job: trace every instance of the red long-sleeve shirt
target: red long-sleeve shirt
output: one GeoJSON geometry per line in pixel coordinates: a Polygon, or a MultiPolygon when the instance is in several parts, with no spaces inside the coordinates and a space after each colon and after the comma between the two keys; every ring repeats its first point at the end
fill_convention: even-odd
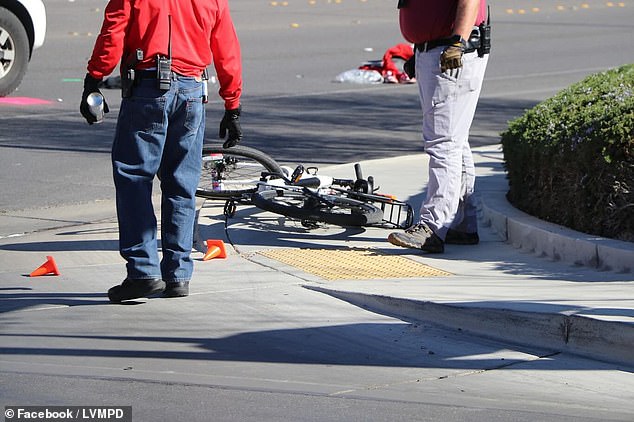
{"type": "Polygon", "coordinates": [[[119,62],[127,63],[135,54],[137,47],[143,50],[144,60],[135,67],[139,69],[156,68],[156,55],[167,56],[171,31],[171,45],[172,71],[187,76],[200,76],[204,69],[213,62],[220,86],[219,95],[225,100],[225,109],[234,109],[238,107],[242,90],[242,75],[240,46],[229,11],[228,0],[110,0],[106,6],[103,23],[87,67],[89,73],[95,78],[100,79],[112,73],[119,62]]]}

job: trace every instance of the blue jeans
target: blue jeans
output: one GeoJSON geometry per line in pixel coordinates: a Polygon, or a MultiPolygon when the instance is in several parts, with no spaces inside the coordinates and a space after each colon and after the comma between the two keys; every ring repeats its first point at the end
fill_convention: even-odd
{"type": "Polygon", "coordinates": [[[202,101],[202,84],[194,78],[174,75],[169,91],[158,90],[156,79],[143,79],[135,86],[131,97],[122,99],[112,151],[113,178],[116,190],[117,213],[119,226],[119,248],[121,256],[126,260],[127,277],[133,279],[161,278],[166,282],[189,281],[193,271],[193,263],[190,257],[192,247],[196,211],[195,196],[201,169],[201,160],[205,123],[205,111],[202,101]],[[161,202],[161,236],[162,260],[158,258],[157,223],[152,202],[152,189],[155,176],[159,178],[162,195],[161,202]]]}

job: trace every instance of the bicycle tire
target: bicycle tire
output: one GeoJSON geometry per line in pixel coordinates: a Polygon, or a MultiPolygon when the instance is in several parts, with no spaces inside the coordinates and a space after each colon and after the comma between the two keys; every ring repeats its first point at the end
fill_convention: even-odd
{"type": "Polygon", "coordinates": [[[220,145],[204,145],[202,153],[203,164],[201,174],[196,192],[196,196],[208,199],[226,200],[232,198],[239,198],[252,193],[256,191],[258,182],[263,172],[282,174],[282,170],[279,164],[271,157],[263,152],[253,148],[238,145],[230,148],[224,148],[220,145]]]}
{"type": "Polygon", "coordinates": [[[338,195],[329,195],[318,193],[307,193],[303,190],[283,188],[277,188],[256,192],[252,197],[253,204],[261,209],[304,221],[312,221],[341,226],[364,226],[381,223],[383,215],[381,209],[372,204],[338,195]],[[318,195],[322,200],[316,199],[318,195]],[[325,202],[331,203],[329,207],[325,202]]]}

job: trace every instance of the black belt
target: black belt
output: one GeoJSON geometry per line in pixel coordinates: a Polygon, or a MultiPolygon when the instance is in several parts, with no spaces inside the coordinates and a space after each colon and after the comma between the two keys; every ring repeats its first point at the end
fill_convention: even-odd
{"type": "Polygon", "coordinates": [[[446,46],[451,45],[455,42],[450,38],[443,38],[415,44],[415,50],[422,52],[426,52],[433,49],[442,46],[446,46]]]}
{"type": "MultiPolygon", "coordinates": [[[[433,40],[422,43],[415,44],[415,51],[426,52],[438,47],[444,46],[448,46],[454,44],[453,38],[441,38],[439,39],[433,40]]],[[[480,44],[480,38],[479,31],[474,30],[469,38],[466,43],[465,53],[470,53],[475,51],[479,48],[480,44]]]]}
{"type": "Polygon", "coordinates": [[[157,77],[157,71],[158,70],[155,69],[151,70],[137,70],[135,75],[135,79],[137,80],[148,79],[156,79],[157,77]]]}
{"type": "MultiPolygon", "coordinates": [[[[151,70],[137,70],[135,74],[135,80],[152,79],[157,79],[157,71],[158,70],[155,69],[151,70]]],[[[170,74],[170,79],[174,79],[178,76],[184,76],[172,71],[170,74]]]]}

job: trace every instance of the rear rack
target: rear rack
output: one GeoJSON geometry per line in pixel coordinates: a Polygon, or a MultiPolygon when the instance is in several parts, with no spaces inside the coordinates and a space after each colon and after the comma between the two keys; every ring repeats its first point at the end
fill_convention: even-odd
{"type": "Polygon", "coordinates": [[[341,192],[346,193],[350,198],[372,203],[380,208],[383,212],[383,218],[382,222],[384,226],[393,227],[403,229],[410,227],[413,223],[414,212],[411,206],[407,203],[396,199],[392,196],[388,195],[364,193],[360,192],[337,189],[341,192]]]}

